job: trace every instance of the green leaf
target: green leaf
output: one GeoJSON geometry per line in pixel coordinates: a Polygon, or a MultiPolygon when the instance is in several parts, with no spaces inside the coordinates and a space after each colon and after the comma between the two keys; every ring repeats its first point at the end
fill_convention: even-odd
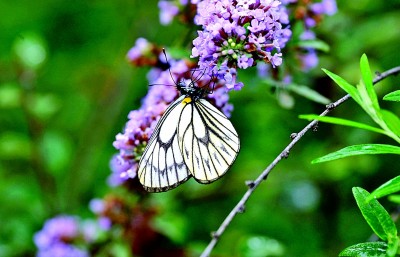
{"type": "Polygon", "coordinates": [[[400,204],[400,194],[395,194],[397,195],[390,195],[388,196],[388,200],[397,204],[400,204]]]}
{"type": "Polygon", "coordinates": [[[271,87],[282,88],[283,90],[281,91],[287,90],[297,94],[315,102],[323,104],[329,104],[331,101],[327,98],[320,94],[316,91],[307,86],[294,83],[289,83],[289,84],[276,81],[277,80],[267,79],[262,79],[262,81],[261,82],[271,87]]]}
{"type": "Polygon", "coordinates": [[[301,41],[297,43],[298,46],[304,48],[311,48],[325,52],[329,52],[330,48],[328,44],[326,42],[319,40],[304,40],[306,41],[301,41]]]}
{"type": "Polygon", "coordinates": [[[367,243],[362,243],[358,244],[348,247],[342,251],[339,255],[340,256],[363,257],[368,256],[385,257],[386,255],[387,244],[384,242],[365,242],[367,243]]]}
{"type": "Polygon", "coordinates": [[[372,76],[369,65],[367,55],[363,54],[360,60],[360,67],[363,83],[366,89],[368,95],[371,100],[373,106],[375,110],[379,110],[378,98],[377,97],[372,81],[372,76]]]}
{"type": "Polygon", "coordinates": [[[357,86],[358,91],[361,98],[362,103],[361,106],[367,113],[377,124],[381,125],[382,123],[382,117],[381,119],[380,109],[379,105],[374,103],[373,98],[372,100],[367,89],[363,82],[361,81],[357,86]]]}
{"type": "Polygon", "coordinates": [[[400,136],[400,120],[398,116],[391,112],[383,109],[381,111],[382,117],[387,126],[395,135],[400,136]]]}
{"type": "Polygon", "coordinates": [[[392,257],[396,256],[397,251],[399,247],[399,239],[396,235],[395,237],[389,238],[387,251],[386,252],[387,256],[392,257]]]}
{"type": "Polygon", "coordinates": [[[329,104],[331,101],[327,98],[320,94],[316,91],[306,86],[293,84],[291,84],[286,88],[289,90],[297,94],[315,102],[323,104],[329,104]]]}
{"type": "Polygon", "coordinates": [[[397,237],[397,230],[395,225],[391,218],[391,217],[381,204],[375,199],[373,199],[368,202],[367,199],[370,194],[365,190],[359,187],[354,187],[352,191],[355,198],[358,206],[362,213],[362,214],[369,225],[379,238],[385,241],[387,240],[391,240],[395,237],[397,237]]]}
{"type": "Polygon", "coordinates": [[[392,92],[388,94],[383,97],[383,100],[392,101],[400,101],[400,90],[399,90],[392,92]]]}
{"type": "Polygon", "coordinates": [[[376,199],[379,198],[389,195],[400,191],[400,176],[398,176],[388,181],[379,187],[371,193],[367,200],[368,201],[374,198],[376,199]]]}
{"type": "Polygon", "coordinates": [[[400,147],[390,145],[380,144],[359,144],[361,145],[357,145],[349,146],[337,151],[318,158],[313,160],[312,162],[313,164],[335,160],[351,156],[359,155],[372,154],[400,154],[400,147]]]}
{"type": "Polygon", "coordinates": [[[363,102],[362,104],[361,98],[356,88],[345,80],[339,76],[325,69],[322,69],[327,75],[347,93],[361,106],[362,106],[363,102]]]}
{"type": "Polygon", "coordinates": [[[333,117],[321,116],[313,114],[310,114],[306,115],[301,115],[298,117],[302,119],[313,120],[317,120],[323,122],[334,124],[341,125],[358,128],[386,135],[385,131],[379,128],[373,127],[366,124],[353,121],[345,119],[333,117]]]}

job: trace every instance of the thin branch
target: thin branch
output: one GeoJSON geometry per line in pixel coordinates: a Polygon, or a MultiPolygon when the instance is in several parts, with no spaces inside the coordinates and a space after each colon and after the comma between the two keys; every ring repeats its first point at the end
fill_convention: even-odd
{"type": "MultiPolygon", "coordinates": [[[[283,159],[288,157],[290,151],[293,147],[304,135],[308,131],[316,126],[318,122],[317,120],[313,120],[305,127],[299,132],[291,135],[292,140],[276,158],[272,162],[254,181],[247,181],[246,184],[248,186],[248,190],[245,193],[241,199],[232,210],[225,219],[220,226],[217,231],[212,234],[212,239],[206,248],[201,255],[201,257],[208,257],[222,235],[233,219],[238,213],[242,213],[245,208],[245,204],[249,198],[262,181],[266,179],[274,167],[283,159]]],[[[377,83],[391,75],[396,75],[400,73],[400,66],[398,66],[382,73],[378,73],[374,79],[373,84],[377,83]]],[[[327,105],[325,110],[319,116],[325,116],[337,107],[349,99],[350,95],[347,94],[335,102],[327,105]]]]}

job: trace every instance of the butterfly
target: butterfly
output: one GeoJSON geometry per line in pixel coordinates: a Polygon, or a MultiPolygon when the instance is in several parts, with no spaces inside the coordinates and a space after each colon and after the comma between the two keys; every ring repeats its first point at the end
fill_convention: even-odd
{"type": "Polygon", "coordinates": [[[169,190],[176,187],[192,177],[198,182],[205,184],[213,182],[225,174],[236,158],[240,148],[239,136],[232,124],[226,116],[203,97],[210,93],[208,89],[196,86],[196,80],[191,79],[190,83],[180,82],[175,84],[181,95],[166,110],[158,122],[141,157],[138,167],[138,177],[140,182],[148,192],[160,192],[169,190]]]}

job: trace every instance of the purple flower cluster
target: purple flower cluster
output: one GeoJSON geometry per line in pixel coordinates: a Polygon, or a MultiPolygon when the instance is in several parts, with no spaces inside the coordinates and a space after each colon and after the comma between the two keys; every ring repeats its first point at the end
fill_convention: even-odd
{"type": "MultiPolygon", "coordinates": [[[[170,60],[170,68],[171,74],[168,70],[162,71],[159,69],[155,72],[150,71],[149,81],[152,86],[143,101],[140,109],[131,111],[128,116],[128,120],[122,133],[116,134],[116,139],[113,144],[115,148],[119,150],[119,154],[116,154],[112,159],[110,165],[113,172],[108,180],[109,185],[113,186],[117,186],[123,183],[130,178],[136,177],[139,160],[158,121],[170,103],[177,99],[179,94],[175,86],[179,81],[190,81],[195,79],[198,87],[210,86],[211,77],[199,70],[192,70],[193,64],[184,60],[170,60]]],[[[233,108],[228,102],[228,95],[221,83],[217,81],[211,85],[214,89],[212,94],[208,96],[209,100],[218,108],[228,116],[233,108]]]]}
{"type": "Polygon", "coordinates": [[[193,42],[192,57],[199,57],[199,64],[200,68],[207,69],[219,78],[225,80],[227,89],[240,89],[243,85],[236,81],[236,68],[244,69],[256,65],[258,60],[269,63],[274,67],[281,65],[282,59],[281,48],[283,48],[291,36],[291,31],[288,27],[284,28],[282,24],[287,24],[289,21],[285,8],[281,6],[279,1],[271,0],[205,0],[198,3],[197,15],[194,20],[196,24],[202,26],[203,30],[198,32],[198,36],[193,42]]]}
{"type": "MultiPolygon", "coordinates": [[[[153,106],[141,108],[142,109],[131,111],[128,116],[129,121],[126,124],[123,133],[116,134],[116,139],[113,144],[115,148],[119,150],[120,152],[112,158],[110,165],[113,172],[107,182],[112,186],[118,186],[128,179],[136,176],[138,162],[143,151],[151,135],[158,120],[166,108],[167,104],[161,102],[158,104],[153,106]]],[[[149,91],[148,96],[151,95],[149,91]]]]}
{"type": "Polygon", "coordinates": [[[41,231],[37,232],[34,237],[34,242],[38,249],[37,257],[67,257],[71,256],[78,257],[84,257],[89,256],[88,252],[73,245],[74,242],[85,239],[84,234],[80,227],[79,220],[78,218],[71,216],[59,216],[54,218],[47,221],[44,225],[41,231]]]}

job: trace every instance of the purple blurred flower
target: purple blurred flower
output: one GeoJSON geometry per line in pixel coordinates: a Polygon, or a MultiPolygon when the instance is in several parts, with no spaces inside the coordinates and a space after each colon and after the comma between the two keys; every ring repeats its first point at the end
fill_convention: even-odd
{"type": "Polygon", "coordinates": [[[129,50],[127,54],[127,58],[131,61],[132,61],[136,60],[142,56],[147,54],[151,51],[152,45],[144,38],[138,38],[136,41],[134,46],[129,50]]]}
{"type": "Polygon", "coordinates": [[[89,203],[89,209],[95,214],[99,214],[103,212],[105,208],[104,200],[96,198],[94,199],[92,199],[89,203]]]}
{"type": "Polygon", "coordinates": [[[337,7],[336,0],[323,0],[319,3],[315,3],[311,5],[310,9],[316,14],[323,14],[332,15],[336,13],[337,11],[337,7]]]}
{"type": "Polygon", "coordinates": [[[106,231],[110,229],[112,225],[112,221],[107,217],[104,216],[104,215],[106,211],[106,205],[105,200],[101,199],[92,199],[89,204],[89,207],[92,212],[98,216],[97,224],[99,228],[106,231]]]}
{"type": "MultiPolygon", "coordinates": [[[[307,71],[313,68],[318,65],[319,61],[317,53],[315,49],[308,47],[304,48],[303,47],[303,52],[298,53],[297,56],[300,61],[300,66],[303,71],[307,71]]],[[[314,40],[316,37],[314,32],[310,30],[306,30],[300,35],[299,39],[305,41],[310,40],[314,40]]]]}
{"type": "Polygon", "coordinates": [[[179,13],[179,8],[170,1],[159,1],[158,6],[160,10],[160,23],[164,25],[170,24],[175,16],[179,13]]]}
{"type": "Polygon", "coordinates": [[[80,223],[79,219],[73,216],[65,216],[58,216],[54,218],[47,220],[43,227],[41,231],[37,232],[34,236],[34,242],[38,249],[38,253],[37,256],[44,257],[67,257],[71,256],[84,257],[89,255],[86,251],[78,248],[72,245],[72,243],[78,240],[82,240],[82,234],[80,230],[80,223]]]}
{"type": "Polygon", "coordinates": [[[192,22],[194,15],[194,11],[196,4],[201,0],[190,0],[192,1],[186,0],[160,0],[158,4],[160,11],[160,22],[162,25],[166,25],[170,24],[175,17],[179,17],[179,20],[185,23],[192,22]]]}
{"type": "Polygon", "coordinates": [[[46,221],[41,231],[37,232],[34,237],[34,242],[38,248],[46,248],[50,246],[56,242],[70,241],[77,237],[79,233],[79,224],[77,218],[72,216],[59,216],[52,219],[46,221]]]}
{"type": "Polygon", "coordinates": [[[298,56],[301,62],[301,66],[302,70],[307,71],[313,68],[318,65],[319,60],[316,51],[313,49],[308,49],[307,52],[298,55],[298,56]]]}
{"type": "Polygon", "coordinates": [[[304,40],[302,41],[309,40],[314,40],[316,37],[314,32],[310,30],[305,30],[300,36],[300,40],[304,40]]]}
{"type": "Polygon", "coordinates": [[[37,254],[37,257],[88,257],[90,256],[88,252],[68,244],[58,242],[53,245],[49,248],[44,249],[40,249],[37,254]]]}
{"type": "Polygon", "coordinates": [[[162,52],[162,48],[144,38],[138,38],[135,43],[135,45],[127,52],[126,57],[129,62],[135,66],[149,66],[153,67],[157,71],[164,70],[169,67],[162,52]]]}
{"type": "Polygon", "coordinates": [[[107,231],[107,230],[111,229],[112,223],[112,221],[107,217],[99,217],[98,221],[100,228],[107,231]]]}
{"type": "Polygon", "coordinates": [[[267,63],[271,63],[273,67],[278,66],[282,63],[280,51],[285,45],[291,34],[289,28],[283,28],[282,23],[288,21],[286,9],[280,6],[280,1],[254,0],[240,0],[236,1],[230,0],[219,1],[215,0],[205,0],[198,4],[198,13],[195,19],[195,23],[203,26],[203,30],[198,32],[198,37],[193,42],[192,57],[199,57],[199,64],[200,68],[209,70],[209,74],[216,75],[218,78],[226,81],[227,89],[241,89],[242,83],[236,81],[236,68],[240,68],[244,69],[256,65],[258,61],[263,61],[267,63]],[[227,71],[232,74],[230,76],[226,75],[227,71]]]}

